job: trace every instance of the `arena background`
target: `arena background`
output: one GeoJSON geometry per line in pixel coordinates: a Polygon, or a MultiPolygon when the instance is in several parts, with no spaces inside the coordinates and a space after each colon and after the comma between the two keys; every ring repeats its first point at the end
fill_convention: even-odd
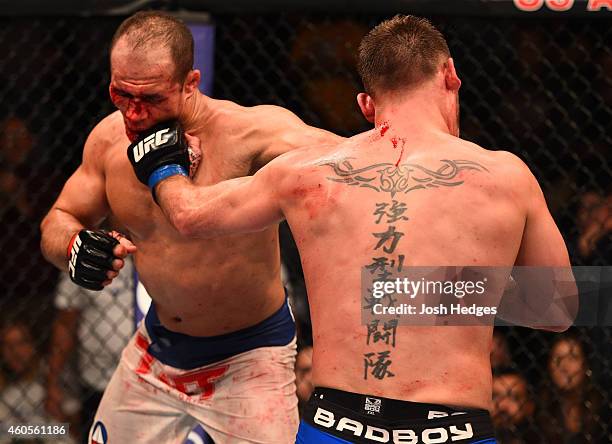
{"type": "MultiPolygon", "coordinates": [[[[612,138],[612,1],[376,1],[295,1],[289,6],[280,1],[260,1],[256,6],[247,1],[182,1],[148,2],[93,1],[15,2],[0,0],[0,250],[4,253],[0,275],[0,314],[2,318],[0,393],[34,377],[43,381],[57,307],[55,300],[58,272],[40,256],[39,223],[80,160],[83,143],[92,126],[113,109],[107,90],[109,80],[108,47],[115,28],[130,12],[145,8],[163,9],[206,20],[216,28],[213,97],[232,100],[243,105],[269,103],[288,107],[309,123],[347,136],[369,128],[356,107],[355,96],[361,87],[355,69],[355,53],[361,37],[376,23],[399,12],[429,16],[447,37],[463,85],[461,91],[462,137],[488,148],[509,150],[523,158],[540,181],[553,215],[567,243],[573,265],[609,265],[612,254],[612,167],[610,161],[612,138]],[[7,364],[6,328],[19,323],[29,329],[38,357],[27,364],[31,371],[19,373],[7,364]],[[538,11],[520,11],[519,5],[530,6],[538,11]]],[[[556,389],[549,374],[549,354],[555,335],[521,328],[498,329],[508,345],[510,360],[502,364],[525,375],[534,406],[521,424],[509,427],[500,442],[612,443],[610,413],[612,409],[612,331],[608,325],[572,329],[586,351],[585,385],[578,395],[579,433],[565,431],[563,416],[566,394],[556,389]]],[[[299,259],[285,225],[283,231],[283,256],[300,322],[302,343],[309,343],[307,312],[299,259]]],[[[106,328],[90,332],[99,343],[109,342],[120,332],[102,309],[96,322],[106,328]]],[[[16,386],[24,390],[19,401],[44,414],[42,395],[31,396],[27,383],[16,386]]],[[[79,373],[78,369],[64,377],[65,387],[78,395],[79,373]]],[[[0,396],[0,421],[5,421],[16,403],[0,396]]],[[[112,372],[112,368],[99,368],[100,374],[112,372]]]]}

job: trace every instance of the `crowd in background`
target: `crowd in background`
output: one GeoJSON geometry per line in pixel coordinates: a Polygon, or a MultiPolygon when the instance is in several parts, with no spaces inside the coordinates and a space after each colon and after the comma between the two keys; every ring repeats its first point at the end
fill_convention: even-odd
{"type": "MultiPolygon", "coordinates": [[[[68,442],[80,442],[87,431],[100,396],[134,327],[133,274],[128,270],[101,294],[78,289],[41,257],[38,224],[79,160],[83,139],[98,118],[112,110],[106,96],[106,61],[74,78],[65,67],[86,66],[95,52],[103,61],[115,22],[99,27],[109,35],[91,38],[87,24],[58,26],[54,32],[71,32],[73,39],[65,46],[58,37],[46,38],[43,26],[31,26],[25,21],[0,35],[0,44],[24,27],[33,38],[19,40],[27,66],[16,74],[7,67],[16,55],[2,52],[0,59],[0,171],[0,249],[6,254],[0,272],[0,421],[10,423],[69,422],[72,426],[68,442]],[[48,62],[42,71],[33,71],[32,52],[48,62]],[[74,50],[75,41],[85,45],[85,50],[74,50]],[[19,98],[10,90],[24,91],[19,98]]],[[[561,23],[547,24],[549,33],[527,26],[513,28],[506,40],[490,40],[479,34],[472,45],[461,45],[461,38],[469,40],[481,24],[477,21],[469,25],[449,24],[451,50],[464,81],[462,136],[488,147],[502,146],[523,156],[541,182],[552,212],[565,237],[574,265],[610,265],[612,254],[612,178],[610,167],[610,122],[612,118],[612,52],[588,25],[561,23]],[[501,60],[513,62],[508,69],[501,60]]],[[[493,381],[493,417],[500,443],[610,443],[612,400],[612,364],[610,328],[577,328],[559,336],[516,328],[500,328],[495,331],[492,353],[493,381]]],[[[283,27],[263,18],[252,21],[221,17],[218,24],[218,47],[215,95],[245,104],[277,103],[291,108],[309,122],[346,135],[368,128],[353,102],[358,89],[354,69],[354,51],[369,25],[360,20],[298,20],[286,18],[283,27]],[[256,47],[236,49],[234,37],[239,35],[256,47]],[[256,38],[261,27],[270,31],[260,39],[256,38]],[[275,55],[256,63],[267,52],[275,55]],[[284,39],[283,50],[274,52],[284,39]]],[[[302,406],[311,392],[312,339],[305,288],[299,257],[286,223],[280,226],[284,272],[298,328],[299,348],[296,365],[297,392],[302,406]]],[[[480,30],[498,37],[505,29],[503,24],[480,30]]]]}
{"type": "Polygon", "coordinates": [[[538,443],[576,443],[605,442],[607,432],[603,424],[608,424],[609,405],[607,411],[604,405],[604,394],[597,390],[593,380],[593,376],[585,344],[577,331],[571,330],[554,338],[547,351],[544,376],[534,383],[528,378],[527,373],[516,364],[512,357],[505,333],[501,329],[494,332],[494,342],[491,357],[493,372],[493,406],[492,415],[498,441],[503,444],[538,443]]]}
{"type": "MultiPolygon", "coordinates": [[[[64,443],[87,442],[87,433],[104,389],[134,328],[133,308],[134,300],[134,275],[129,271],[99,294],[76,287],[64,274],[60,279],[55,297],[56,316],[53,323],[49,350],[39,349],[30,325],[17,319],[3,324],[0,330],[0,421],[11,424],[51,424],[65,421],[71,424],[71,435],[64,443]]],[[[609,392],[601,389],[605,382],[596,380],[591,368],[591,355],[583,338],[588,338],[582,330],[572,329],[565,333],[551,336],[544,351],[545,358],[537,378],[533,378],[527,370],[522,368],[509,339],[510,328],[495,328],[490,360],[493,372],[493,407],[491,413],[500,444],[573,443],[604,443],[610,416],[609,392]]],[[[296,387],[300,412],[312,392],[312,345],[309,334],[301,334],[295,367],[296,387]]],[[[296,317],[301,330],[307,323],[303,313],[296,309],[296,317]]],[[[0,443],[11,442],[6,436],[0,443]]],[[[291,295],[292,302],[297,295],[291,295]]]]}

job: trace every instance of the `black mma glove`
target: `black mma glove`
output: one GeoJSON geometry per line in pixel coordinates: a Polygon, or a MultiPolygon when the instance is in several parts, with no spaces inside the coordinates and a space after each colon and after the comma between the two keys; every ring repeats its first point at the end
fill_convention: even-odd
{"type": "Polygon", "coordinates": [[[183,130],[178,121],[167,121],[159,124],[142,133],[140,137],[128,147],[127,153],[136,175],[139,180],[150,188],[155,200],[155,186],[161,181],[168,177],[175,175],[189,176],[190,166],[189,148],[184,136],[183,130]]]}
{"type": "Polygon", "coordinates": [[[69,273],[72,281],[85,288],[92,290],[102,290],[104,281],[108,280],[107,272],[113,270],[112,263],[115,258],[113,251],[114,247],[120,242],[102,230],[93,231],[83,229],[74,235],[68,247],[69,267],[69,273]]]}

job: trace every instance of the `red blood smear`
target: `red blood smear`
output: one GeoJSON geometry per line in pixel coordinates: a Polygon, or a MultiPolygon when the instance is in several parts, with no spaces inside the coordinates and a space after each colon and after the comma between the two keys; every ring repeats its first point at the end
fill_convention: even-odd
{"type": "Polygon", "coordinates": [[[382,138],[386,132],[387,132],[389,128],[389,124],[385,122],[386,123],[383,123],[380,129],[380,134],[382,138]]]}
{"type": "Polygon", "coordinates": [[[391,142],[393,146],[394,149],[397,148],[398,140],[396,137],[393,137],[391,140],[391,142]]]}
{"type": "Polygon", "coordinates": [[[395,165],[397,167],[398,167],[401,160],[403,156],[404,152],[405,144],[405,140],[402,140],[402,144],[401,151],[400,155],[395,165]]]}

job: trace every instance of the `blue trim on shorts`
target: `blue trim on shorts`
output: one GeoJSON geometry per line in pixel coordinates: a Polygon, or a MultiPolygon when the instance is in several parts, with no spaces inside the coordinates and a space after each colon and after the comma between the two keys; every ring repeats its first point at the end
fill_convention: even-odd
{"type": "MultiPolygon", "coordinates": [[[[308,424],[302,420],[300,423],[295,443],[297,444],[328,443],[338,443],[353,444],[350,442],[326,433],[308,424]]],[[[474,442],[469,442],[469,444],[497,444],[496,439],[487,439],[474,442]]]]}
{"type": "Polygon", "coordinates": [[[300,421],[299,429],[296,438],[296,444],[328,443],[342,443],[351,444],[350,442],[328,434],[321,431],[302,421],[300,421]]]}
{"type": "Polygon", "coordinates": [[[179,369],[190,370],[224,360],[241,353],[262,347],[277,346],[284,346],[291,342],[296,334],[295,323],[286,299],[283,305],[273,314],[268,318],[253,326],[230,333],[211,337],[195,337],[171,331],[165,328],[161,323],[157,315],[154,303],[152,303],[145,318],[145,326],[152,343],[148,346],[148,352],[162,363],[179,369]]]}

